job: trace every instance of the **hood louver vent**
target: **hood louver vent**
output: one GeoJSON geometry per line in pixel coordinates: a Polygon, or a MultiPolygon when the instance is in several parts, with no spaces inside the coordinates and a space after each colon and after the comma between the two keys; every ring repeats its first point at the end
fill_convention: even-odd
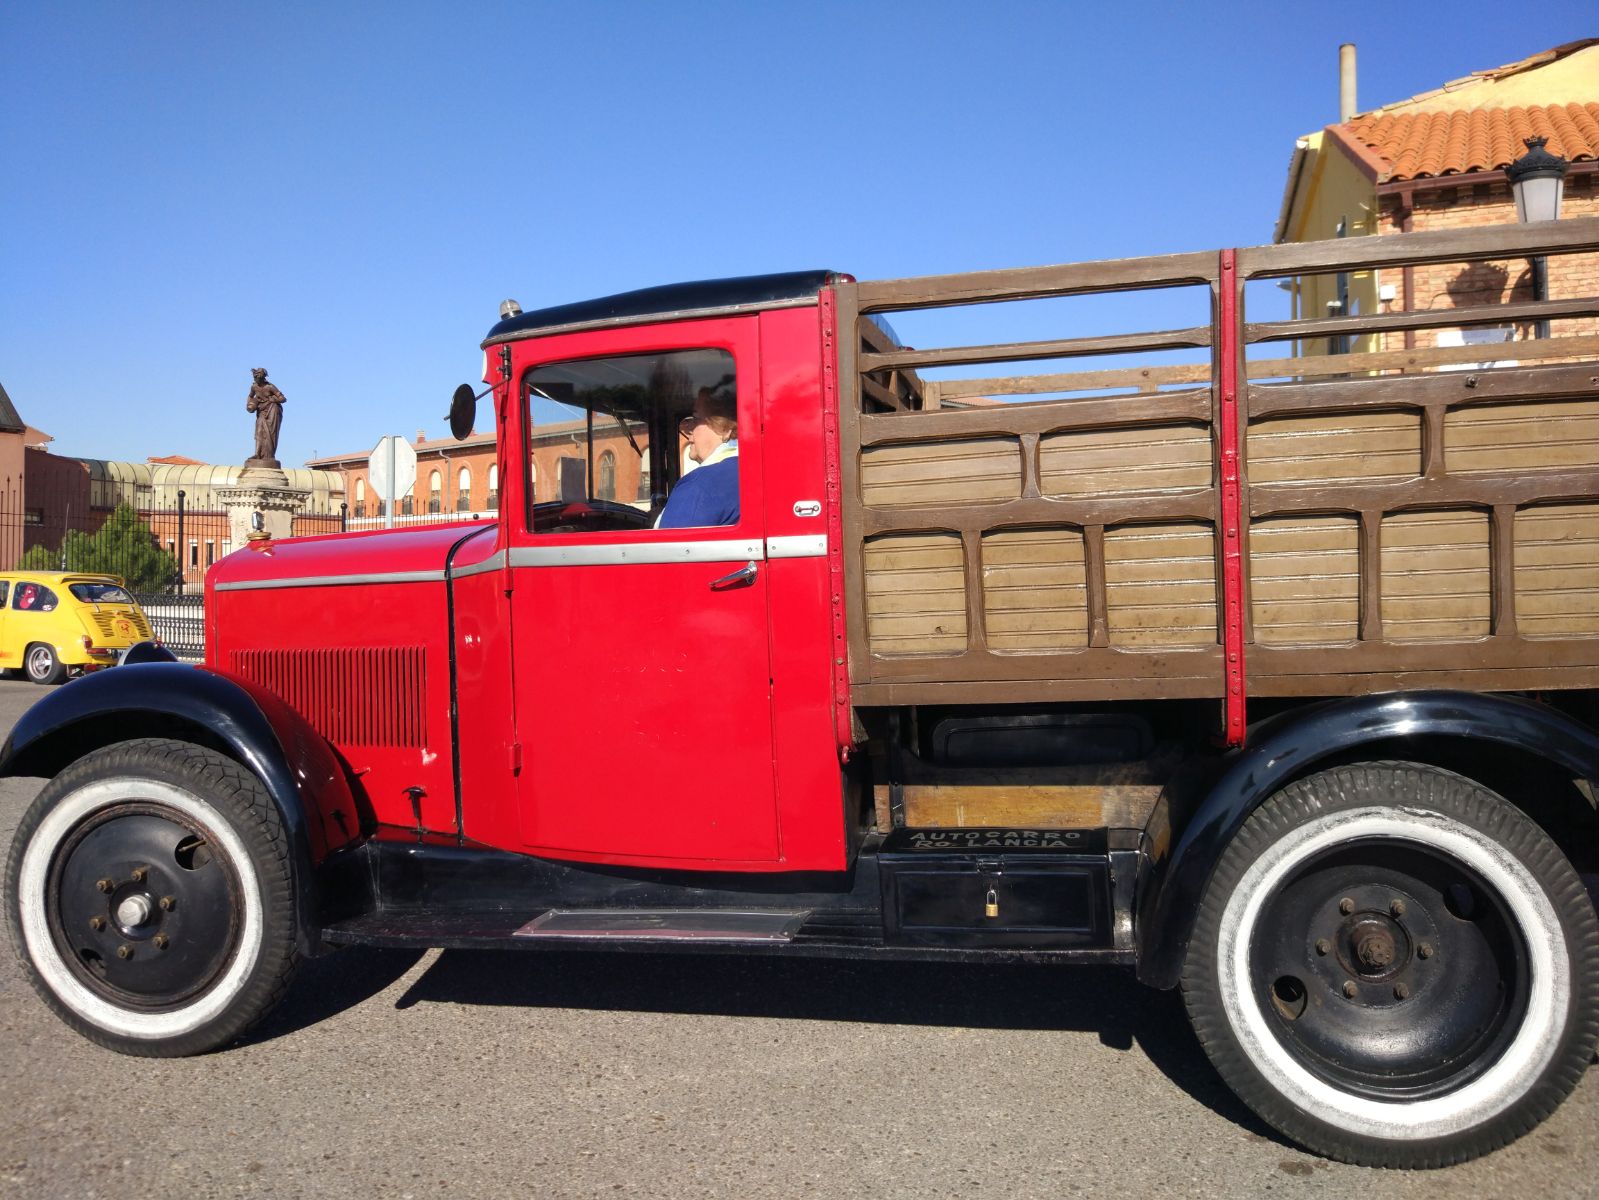
{"type": "Polygon", "coordinates": [[[235,673],[273,692],[308,720],[313,727],[335,745],[425,746],[426,742],[425,697],[425,655],[422,647],[300,650],[242,650],[231,653],[231,668],[235,673]]]}

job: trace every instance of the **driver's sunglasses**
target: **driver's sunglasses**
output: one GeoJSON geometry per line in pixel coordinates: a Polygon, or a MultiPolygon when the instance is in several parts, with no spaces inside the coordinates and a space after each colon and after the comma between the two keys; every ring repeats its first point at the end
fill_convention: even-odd
{"type": "Polygon", "coordinates": [[[705,422],[708,418],[696,414],[692,414],[680,420],[679,431],[684,436],[691,436],[695,428],[700,424],[705,422]]]}

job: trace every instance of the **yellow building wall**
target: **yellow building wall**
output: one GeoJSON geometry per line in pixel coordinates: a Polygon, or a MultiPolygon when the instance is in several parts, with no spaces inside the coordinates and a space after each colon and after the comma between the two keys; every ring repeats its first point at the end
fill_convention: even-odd
{"type": "MultiPolygon", "coordinates": [[[[1370,236],[1377,233],[1375,188],[1342,150],[1326,141],[1324,131],[1306,137],[1307,177],[1301,188],[1302,200],[1296,205],[1283,242],[1301,242],[1337,239],[1340,223],[1344,223],[1345,237],[1370,236]]],[[[1339,297],[1337,275],[1304,276],[1296,281],[1294,317],[1299,318],[1325,317],[1331,314],[1328,305],[1339,297]]],[[[1349,315],[1378,313],[1379,271],[1351,272],[1348,281],[1349,315]]],[[[1328,339],[1306,339],[1295,351],[1307,356],[1329,353],[1328,339]]],[[[1350,351],[1359,352],[1376,349],[1375,336],[1368,335],[1355,339],[1350,351]]]]}

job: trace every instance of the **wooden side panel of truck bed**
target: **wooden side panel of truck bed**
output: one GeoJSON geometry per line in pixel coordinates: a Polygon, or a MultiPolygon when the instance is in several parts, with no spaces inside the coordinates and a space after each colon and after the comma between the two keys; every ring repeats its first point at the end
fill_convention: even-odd
{"type": "Polygon", "coordinates": [[[1207,254],[843,286],[838,304],[851,687],[858,704],[1223,697],[1229,614],[1241,629],[1249,695],[1309,696],[1420,686],[1505,690],[1599,687],[1599,337],[1590,332],[1599,297],[1251,325],[1241,312],[1244,282],[1307,272],[1599,251],[1599,220],[1238,250],[1236,279],[1207,254]],[[1209,287],[1214,320],[1196,329],[930,351],[899,348],[866,315],[920,307],[1182,285],[1209,287]],[[1563,321],[1567,336],[1476,347],[1255,361],[1247,347],[1279,340],[1504,323],[1518,329],[1543,316],[1563,321]],[[1179,348],[1208,348],[1209,365],[938,382],[917,376],[929,367],[1179,348]],[[1224,586],[1222,513],[1230,487],[1240,515],[1241,586],[1224,586]],[[1235,404],[1237,480],[1224,478],[1223,403],[1235,404]],[[1136,387],[1132,394],[1010,403],[1011,396],[1136,387]],[[1227,356],[1237,365],[1225,397],[1227,356]]]}

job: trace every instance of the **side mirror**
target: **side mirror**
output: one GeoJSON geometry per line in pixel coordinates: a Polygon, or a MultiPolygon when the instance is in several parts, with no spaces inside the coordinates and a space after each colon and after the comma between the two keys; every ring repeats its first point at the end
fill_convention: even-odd
{"type": "Polygon", "coordinates": [[[464,383],[454,390],[448,415],[449,427],[455,440],[463,440],[471,434],[474,423],[477,397],[474,393],[472,385],[464,383]]]}

